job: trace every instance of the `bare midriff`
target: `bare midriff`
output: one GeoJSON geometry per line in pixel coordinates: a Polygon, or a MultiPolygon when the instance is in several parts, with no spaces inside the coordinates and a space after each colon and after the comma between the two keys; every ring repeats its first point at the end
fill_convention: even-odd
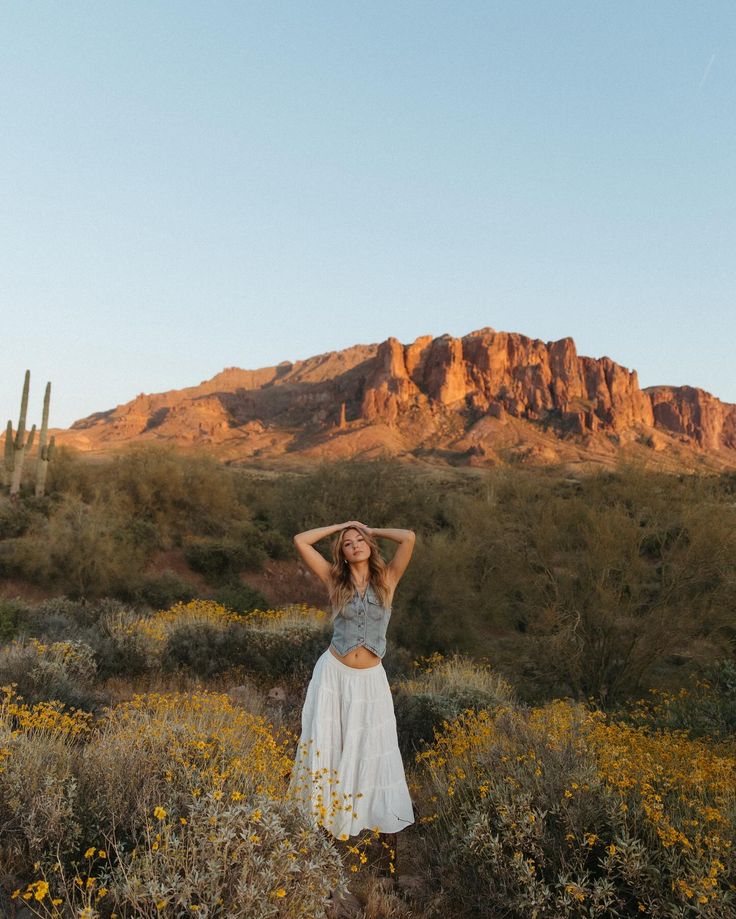
{"type": "Polygon", "coordinates": [[[364,646],[359,646],[353,649],[343,656],[339,655],[334,647],[330,645],[329,650],[332,655],[348,666],[360,669],[376,666],[381,662],[381,658],[364,646]]]}

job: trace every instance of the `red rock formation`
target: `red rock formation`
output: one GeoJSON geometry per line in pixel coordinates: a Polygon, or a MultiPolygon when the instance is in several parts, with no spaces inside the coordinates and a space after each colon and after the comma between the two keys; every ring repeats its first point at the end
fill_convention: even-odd
{"type": "Polygon", "coordinates": [[[405,361],[405,349],[398,340],[392,337],[379,345],[365,385],[361,409],[361,417],[370,422],[381,420],[391,424],[395,423],[402,407],[405,407],[420,393],[414,383],[410,380],[405,361]]]}
{"type": "Polygon", "coordinates": [[[704,390],[687,386],[676,387],[666,386],[649,387],[644,391],[649,397],[653,406],[653,413],[657,426],[672,433],[681,435],[688,440],[693,440],[705,450],[736,449],[736,405],[724,403],[704,390]]]}
{"type": "Polygon", "coordinates": [[[429,401],[462,409],[467,405],[479,413],[504,411],[513,416],[534,420],[548,420],[579,433],[604,429],[616,432],[625,430],[636,424],[653,425],[651,402],[639,388],[636,372],[630,372],[608,358],[598,360],[578,357],[573,340],[569,338],[547,343],[518,334],[498,332],[486,328],[457,340],[446,335],[432,340],[425,337],[404,349],[394,338],[379,346],[375,373],[367,382],[362,416],[371,421],[379,417],[395,422],[400,413],[421,394],[429,401]]]}
{"type": "Polygon", "coordinates": [[[341,455],[356,451],[447,451],[468,454],[468,462],[495,461],[505,450],[526,461],[550,462],[568,442],[599,457],[613,457],[617,444],[639,444],[655,453],[670,453],[679,444],[718,453],[724,463],[736,463],[736,407],[692,387],[654,387],[641,391],[636,374],[609,359],[579,356],[571,337],[548,343],[522,335],[484,328],[460,338],[424,336],[405,346],[393,337],[377,345],[359,346],[254,371],[228,368],[206,382],[183,390],[138,397],[127,404],[79,421],[57,440],[76,443],[87,450],[132,440],[164,439],[182,444],[204,442],[220,446],[228,456],[278,456],[286,451],[329,456],[331,439],[339,438],[341,455]],[[376,427],[376,437],[355,434],[371,426],[376,427]]]}

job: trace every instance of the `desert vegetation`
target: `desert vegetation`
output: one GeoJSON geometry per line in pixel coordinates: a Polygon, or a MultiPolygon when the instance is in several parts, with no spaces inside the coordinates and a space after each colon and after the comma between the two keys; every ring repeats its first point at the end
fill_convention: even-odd
{"type": "Polygon", "coordinates": [[[325,916],[328,891],[352,888],[363,894],[364,915],[527,917],[734,916],[736,790],[736,670],[725,662],[678,692],[657,691],[606,713],[593,704],[560,699],[533,706],[518,701],[514,688],[488,665],[437,653],[412,661],[411,673],[391,683],[417,822],[401,834],[400,867],[423,882],[411,891],[387,892],[370,872],[378,838],[369,832],[334,843],[297,809],[287,790],[308,666],[326,639],[324,612],[299,606],[238,617],[217,604],[194,601],[148,616],[111,616],[126,640],[142,644],[143,674],[101,680],[88,647],[15,638],[3,651],[1,680],[29,671],[25,689],[39,701],[31,702],[6,683],[0,708],[0,871],[8,916],[19,903],[33,915],[48,917],[219,916],[325,916]],[[163,650],[180,628],[197,624],[225,637],[240,629],[240,648],[256,647],[251,665],[239,663],[202,680],[187,659],[178,663],[175,690],[163,650]],[[98,687],[78,708],[57,700],[70,686],[98,687]],[[268,700],[273,681],[288,689],[277,704],[268,700]]]}
{"type": "Polygon", "coordinates": [[[625,466],[579,479],[549,471],[504,467],[481,473],[410,466],[389,460],[324,464],[309,471],[284,473],[226,467],[205,455],[185,454],[161,447],[137,447],[104,463],[88,463],[60,448],[49,468],[47,496],[34,497],[30,480],[24,498],[0,501],[0,632],[9,638],[18,627],[24,586],[82,604],[106,598],[149,611],[198,598],[215,600],[239,612],[274,604],[263,572],[278,566],[287,584],[288,603],[325,601],[318,585],[300,570],[289,542],[293,533],[319,522],[353,518],[358,508],[368,524],[411,525],[419,536],[414,558],[396,598],[391,634],[400,656],[461,653],[489,660],[516,685],[522,698],[533,702],[562,695],[609,705],[655,685],[675,687],[690,673],[733,652],[736,599],[736,478],[731,474],[707,477],[667,475],[625,466]]]}
{"type": "Polygon", "coordinates": [[[357,891],[364,916],[532,917],[735,917],[736,727],[736,497],[735,477],[664,476],[625,466],[579,480],[551,472],[499,467],[482,473],[414,468],[388,460],[333,464],[288,474],[223,466],[206,457],[144,447],[94,465],[59,447],[49,468],[45,495],[37,496],[31,479],[0,508],[0,913],[50,917],[319,916],[328,914],[330,889],[357,891]],[[390,892],[371,871],[380,842],[372,833],[333,842],[299,812],[286,793],[303,697],[312,667],[329,640],[328,617],[291,551],[290,536],[315,522],[354,518],[370,523],[413,527],[418,534],[415,556],[396,597],[386,664],[417,822],[399,835],[399,872],[421,882],[390,892]],[[278,570],[293,594],[291,603],[270,602],[267,573],[278,570]]]}

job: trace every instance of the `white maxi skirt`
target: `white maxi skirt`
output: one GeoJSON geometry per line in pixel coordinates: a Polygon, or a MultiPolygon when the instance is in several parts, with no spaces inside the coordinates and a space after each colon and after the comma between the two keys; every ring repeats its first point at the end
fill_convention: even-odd
{"type": "Polygon", "coordinates": [[[336,658],[328,648],[316,662],[303,705],[301,734],[288,788],[312,822],[325,828],[336,838],[345,839],[368,828],[383,833],[396,833],[414,822],[414,814],[398,742],[393,699],[383,663],[366,668],[352,668],[336,658]]]}

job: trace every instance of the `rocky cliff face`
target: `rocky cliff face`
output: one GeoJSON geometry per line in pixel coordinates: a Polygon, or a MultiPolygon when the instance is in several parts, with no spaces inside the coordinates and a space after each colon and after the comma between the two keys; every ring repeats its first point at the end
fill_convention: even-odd
{"type": "Polygon", "coordinates": [[[653,414],[651,400],[639,387],[636,371],[630,372],[608,358],[594,359],[578,356],[572,338],[546,343],[517,334],[483,329],[459,339],[443,336],[439,338],[424,337],[405,347],[393,338],[379,345],[373,369],[367,381],[362,406],[362,416],[368,420],[395,420],[401,411],[411,405],[432,402],[476,415],[491,413],[497,417],[503,413],[533,421],[549,420],[563,429],[580,433],[605,429],[616,433],[638,423],[653,425],[653,414]]]}
{"type": "Polygon", "coordinates": [[[717,465],[736,465],[736,408],[701,390],[685,387],[639,387],[637,375],[607,357],[596,359],[578,355],[572,338],[549,342],[484,327],[461,338],[424,336],[405,346],[393,337],[377,345],[359,346],[253,372],[230,368],[193,388],[134,398],[130,403],[76,422],[65,437],[85,449],[99,449],[135,439],[211,444],[232,458],[300,453],[311,456],[369,454],[385,450],[400,454],[433,454],[461,462],[491,462],[503,459],[510,449],[531,461],[550,462],[587,453],[610,457],[620,445],[635,444],[658,453],[687,450],[711,453],[717,465]]]}
{"type": "Polygon", "coordinates": [[[659,428],[669,431],[695,443],[703,449],[712,451],[727,450],[736,450],[736,405],[724,403],[706,391],[688,386],[677,387],[663,386],[654,386],[645,390],[652,403],[655,422],[659,428]]]}

